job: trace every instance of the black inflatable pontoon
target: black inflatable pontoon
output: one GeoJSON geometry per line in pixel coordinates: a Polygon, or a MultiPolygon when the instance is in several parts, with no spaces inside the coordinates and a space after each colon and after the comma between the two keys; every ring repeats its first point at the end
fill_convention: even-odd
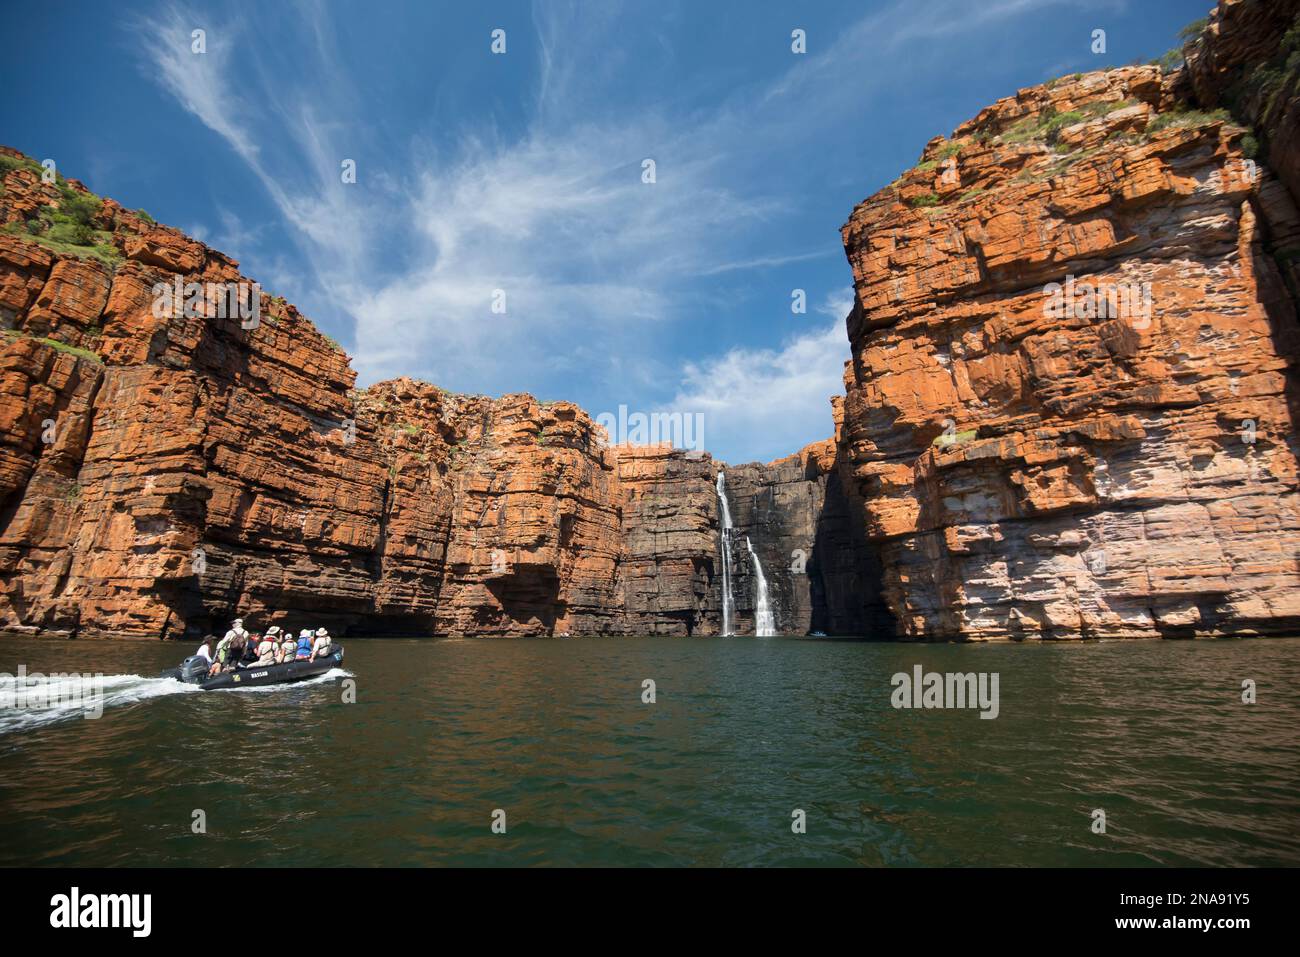
{"type": "Polygon", "coordinates": [[[165,672],[161,677],[171,677],[186,683],[194,684],[204,690],[235,689],[297,682],[321,675],[341,665],[345,652],[341,645],[333,644],[328,654],[317,657],[314,661],[301,660],[265,666],[251,666],[223,672],[208,678],[209,661],[199,656],[193,656],[184,660],[178,668],[165,672]]]}

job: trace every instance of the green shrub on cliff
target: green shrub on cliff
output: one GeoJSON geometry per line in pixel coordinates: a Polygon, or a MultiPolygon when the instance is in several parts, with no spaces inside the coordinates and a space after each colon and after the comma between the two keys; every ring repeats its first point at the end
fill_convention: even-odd
{"type": "Polygon", "coordinates": [[[11,222],[2,230],[9,235],[16,235],[37,243],[57,253],[80,258],[95,258],[111,269],[115,269],[122,261],[122,254],[112,243],[112,234],[102,230],[91,230],[89,235],[77,229],[77,224],[64,223],[54,224],[46,220],[34,219],[21,224],[11,222]]]}
{"type": "Polygon", "coordinates": [[[1187,44],[1200,38],[1208,25],[1208,18],[1203,17],[1186,24],[1178,33],[1178,37],[1187,44]]]}
{"type": "Polygon", "coordinates": [[[1165,72],[1169,72],[1182,66],[1185,62],[1183,52],[1181,47],[1175,47],[1168,50],[1160,56],[1149,61],[1149,65],[1160,67],[1165,72]]]}
{"type": "Polygon", "coordinates": [[[1062,128],[1083,121],[1085,117],[1077,111],[1071,111],[1059,114],[1053,106],[1048,106],[1042,112],[1022,118],[1000,135],[1001,142],[1012,144],[1048,141],[1054,143],[1057,135],[1062,128]]]}
{"type": "MultiPolygon", "coordinates": [[[[104,206],[100,196],[73,188],[62,176],[56,176],[55,184],[60,196],[56,203],[48,203],[38,208],[25,223],[9,223],[3,231],[33,240],[55,252],[80,258],[95,258],[114,269],[123,258],[114,245],[112,231],[96,228],[104,206]]],[[[0,155],[4,168],[27,168],[42,174],[44,169],[33,161],[0,155]]]]}
{"type": "Polygon", "coordinates": [[[68,344],[52,338],[40,338],[39,341],[53,348],[58,351],[91,361],[97,364],[102,364],[101,358],[93,351],[68,344]]]}
{"type": "Polygon", "coordinates": [[[1146,131],[1148,136],[1165,129],[1205,125],[1216,122],[1232,123],[1232,118],[1226,109],[1217,109],[1212,111],[1178,108],[1157,115],[1149,122],[1146,131]]]}
{"type": "Polygon", "coordinates": [[[1042,117],[1055,114],[1055,108],[1049,107],[1043,114],[1026,117],[1018,121],[997,137],[1004,143],[1015,144],[1031,142],[1038,139],[1042,117]]]}
{"type": "Polygon", "coordinates": [[[1067,127],[1083,122],[1088,118],[1081,112],[1072,110],[1052,116],[1043,127],[1042,134],[1044,141],[1050,145],[1056,144],[1060,131],[1067,127]]]}
{"type": "Polygon", "coordinates": [[[938,206],[941,201],[940,197],[933,193],[928,193],[913,197],[907,200],[908,204],[913,208],[932,207],[938,206]]]}
{"type": "Polygon", "coordinates": [[[1089,118],[1097,118],[1104,117],[1115,111],[1137,105],[1137,101],[1133,99],[1126,99],[1118,101],[1095,101],[1084,104],[1078,108],[1089,118]]]}
{"type": "Polygon", "coordinates": [[[1300,82],[1300,15],[1283,35],[1277,51],[1270,60],[1258,64],[1242,75],[1225,89],[1222,99],[1234,117],[1244,125],[1253,126],[1257,155],[1267,155],[1269,145],[1264,131],[1273,125],[1278,112],[1290,99],[1288,92],[1295,90],[1300,82]]]}
{"type": "Polygon", "coordinates": [[[63,196],[58,207],[53,210],[52,215],[56,222],[65,221],[87,226],[93,226],[102,209],[102,198],[69,190],[69,194],[63,196]]]}
{"type": "Polygon", "coordinates": [[[36,338],[39,342],[60,352],[70,354],[97,364],[102,364],[102,360],[97,354],[90,350],[73,346],[56,339],[45,337],[35,337],[22,330],[4,330],[4,337],[11,342],[21,338],[36,338]]]}
{"type": "Polygon", "coordinates": [[[42,170],[42,167],[32,159],[25,157],[15,157],[7,155],[0,155],[0,178],[12,170],[24,168],[29,169],[39,174],[42,170]]]}
{"type": "Polygon", "coordinates": [[[958,432],[946,432],[939,435],[933,440],[932,445],[937,448],[945,448],[967,442],[976,437],[978,429],[970,429],[958,432]]]}
{"type": "Polygon", "coordinates": [[[1041,113],[1021,119],[999,137],[1003,142],[1012,144],[1027,143],[1043,143],[1050,146],[1056,145],[1060,134],[1065,128],[1105,116],[1116,110],[1134,105],[1134,100],[1117,101],[1095,101],[1065,112],[1058,112],[1054,107],[1048,106],[1041,113]]]}

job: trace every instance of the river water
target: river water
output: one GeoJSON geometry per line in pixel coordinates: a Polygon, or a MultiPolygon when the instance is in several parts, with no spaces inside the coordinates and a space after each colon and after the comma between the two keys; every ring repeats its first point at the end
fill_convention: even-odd
{"type": "Polygon", "coordinates": [[[0,637],[0,671],[103,673],[103,715],[88,720],[75,708],[17,708],[15,680],[0,677],[0,865],[1300,865],[1300,642],[1294,639],[1008,645],[907,645],[797,639],[351,640],[343,671],[299,687],[201,693],[153,676],[190,651],[173,644],[45,641],[0,637]],[[894,709],[892,674],[929,671],[997,674],[998,716],[981,720],[978,709],[894,709]],[[1242,680],[1256,682],[1257,703],[1242,704],[1242,680]],[[1097,810],[1105,813],[1106,832],[1094,833],[1097,810]],[[807,832],[793,831],[802,810],[807,832]]]}

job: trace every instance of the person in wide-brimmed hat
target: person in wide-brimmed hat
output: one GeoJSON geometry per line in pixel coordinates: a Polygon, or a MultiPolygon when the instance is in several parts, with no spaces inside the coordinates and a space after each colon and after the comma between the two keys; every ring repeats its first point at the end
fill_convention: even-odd
{"type": "Polygon", "coordinates": [[[259,651],[269,642],[272,660],[272,664],[280,664],[283,660],[281,648],[284,636],[281,628],[276,625],[271,625],[266,630],[259,644],[259,651]]]}
{"type": "Polygon", "coordinates": [[[296,660],[305,660],[310,659],[314,639],[313,632],[308,629],[302,629],[296,643],[296,660]]]}
{"type": "Polygon", "coordinates": [[[215,658],[210,669],[210,674],[214,674],[223,669],[228,670],[232,668],[237,664],[244,649],[244,644],[247,640],[248,634],[243,627],[243,618],[234,620],[231,627],[216,647],[215,658]]]}
{"type": "Polygon", "coordinates": [[[315,640],[313,644],[311,653],[310,660],[314,660],[318,657],[324,655],[328,655],[332,641],[331,637],[326,628],[321,628],[316,631],[315,640]]]}
{"type": "Polygon", "coordinates": [[[277,635],[278,647],[277,662],[279,663],[292,662],[295,658],[297,643],[291,632],[286,632],[277,635]]]}
{"type": "Polygon", "coordinates": [[[273,635],[268,633],[257,642],[255,650],[256,658],[252,664],[258,667],[263,667],[277,663],[278,643],[273,635]]]}

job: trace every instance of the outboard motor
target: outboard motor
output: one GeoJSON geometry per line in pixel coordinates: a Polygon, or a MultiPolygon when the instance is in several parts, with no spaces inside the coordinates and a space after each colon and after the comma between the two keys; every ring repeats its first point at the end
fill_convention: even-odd
{"type": "Polygon", "coordinates": [[[188,683],[197,683],[206,678],[211,662],[201,656],[192,656],[185,659],[179,667],[177,676],[180,681],[188,683]]]}

